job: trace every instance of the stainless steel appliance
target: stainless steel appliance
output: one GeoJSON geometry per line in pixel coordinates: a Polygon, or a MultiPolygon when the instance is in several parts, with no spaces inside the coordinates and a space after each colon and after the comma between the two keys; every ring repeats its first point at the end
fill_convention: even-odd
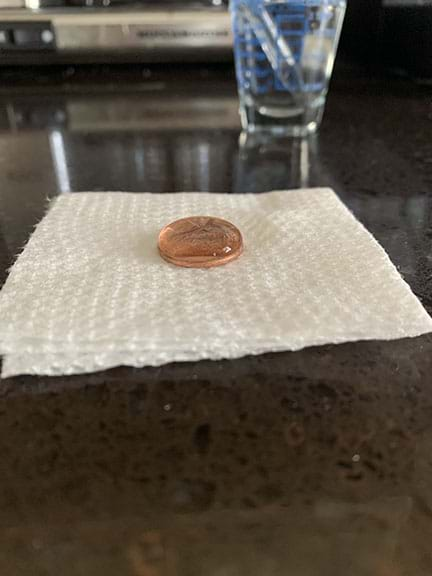
{"type": "Polygon", "coordinates": [[[4,0],[0,0],[0,65],[17,63],[38,64],[57,62],[134,61],[147,62],[173,60],[222,60],[231,58],[232,46],[230,23],[226,0],[4,0]]]}

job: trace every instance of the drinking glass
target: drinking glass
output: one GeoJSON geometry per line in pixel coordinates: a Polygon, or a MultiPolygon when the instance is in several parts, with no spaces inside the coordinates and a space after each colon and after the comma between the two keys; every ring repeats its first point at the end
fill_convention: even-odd
{"type": "Polygon", "coordinates": [[[321,121],[346,7],[346,0],[232,0],[230,5],[233,23],[235,56],[242,124],[249,131],[266,131],[294,136],[303,136],[316,131],[321,121]]]}

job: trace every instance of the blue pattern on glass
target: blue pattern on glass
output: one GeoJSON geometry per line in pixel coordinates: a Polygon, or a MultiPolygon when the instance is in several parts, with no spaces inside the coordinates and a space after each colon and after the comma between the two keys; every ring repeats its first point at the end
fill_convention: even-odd
{"type": "MultiPolygon", "coordinates": [[[[316,91],[324,88],[325,78],[318,81],[311,79],[301,79],[296,67],[301,67],[306,35],[314,35],[318,30],[321,37],[334,38],[336,31],[337,21],[333,12],[321,11],[322,6],[335,4],[331,0],[327,2],[316,0],[288,0],[284,2],[257,0],[232,0],[235,48],[237,60],[240,65],[238,80],[241,88],[253,88],[254,93],[263,94],[271,90],[284,91],[316,91]],[[290,71],[281,72],[287,61],[287,53],[280,49],[281,45],[287,46],[293,61],[290,71]],[[269,55],[265,53],[265,44],[271,42],[274,49],[274,62],[269,62],[269,55]],[[237,17],[244,11],[244,18],[237,17]],[[269,31],[273,32],[269,41],[269,31]]],[[[328,56],[319,50],[307,52],[308,62],[314,60],[318,63],[324,63],[328,56]]]]}
{"type": "Polygon", "coordinates": [[[231,0],[234,35],[234,44],[240,101],[240,109],[243,126],[256,130],[263,127],[280,132],[301,135],[314,131],[320,123],[346,5],[345,0],[231,0]]]}

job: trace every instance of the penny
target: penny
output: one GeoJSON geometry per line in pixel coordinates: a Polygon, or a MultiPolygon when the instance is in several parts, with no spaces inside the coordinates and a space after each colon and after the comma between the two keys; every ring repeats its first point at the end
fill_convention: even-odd
{"type": "Polygon", "coordinates": [[[193,268],[208,268],[223,265],[239,257],[243,250],[243,242],[241,233],[234,225],[224,219],[206,216],[194,216],[175,221],[164,227],[159,234],[158,248],[161,256],[167,261],[178,266],[193,268]]]}

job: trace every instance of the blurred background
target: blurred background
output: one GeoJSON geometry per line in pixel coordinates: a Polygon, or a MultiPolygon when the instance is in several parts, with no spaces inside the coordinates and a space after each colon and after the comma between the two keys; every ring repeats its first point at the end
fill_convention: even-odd
{"type": "MultiPolygon", "coordinates": [[[[180,61],[223,62],[232,59],[230,23],[228,12],[228,0],[0,0],[0,45],[2,65],[43,65],[57,63],[131,62],[180,61]]],[[[432,2],[428,0],[350,0],[341,49],[359,60],[377,66],[383,65],[423,78],[432,77],[432,2]]]]}

